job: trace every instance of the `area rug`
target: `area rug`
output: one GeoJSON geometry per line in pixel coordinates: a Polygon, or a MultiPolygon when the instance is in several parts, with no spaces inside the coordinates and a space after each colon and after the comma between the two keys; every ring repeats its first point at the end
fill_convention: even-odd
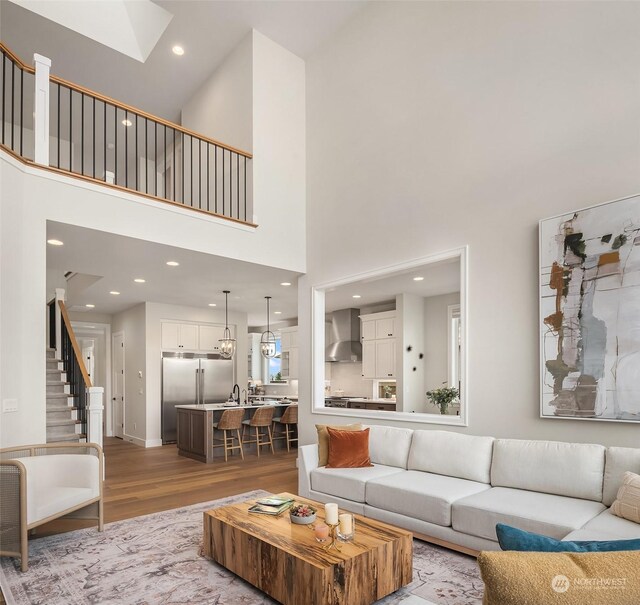
{"type": "MultiPolygon", "coordinates": [[[[17,559],[1,558],[0,583],[7,605],[273,605],[274,601],[224,568],[201,556],[202,511],[263,496],[267,492],[255,491],[223,499],[107,524],[103,533],[92,528],[31,540],[29,570],[21,574],[17,559]]],[[[410,585],[379,601],[377,605],[477,605],[481,603],[483,587],[475,559],[416,540],[414,544],[414,578],[410,585]]]]}

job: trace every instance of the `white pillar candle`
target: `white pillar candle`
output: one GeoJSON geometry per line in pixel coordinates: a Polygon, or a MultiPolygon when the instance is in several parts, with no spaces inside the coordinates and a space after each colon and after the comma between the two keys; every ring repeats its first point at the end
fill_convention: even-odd
{"type": "Polygon", "coordinates": [[[353,515],[347,513],[339,515],[339,530],[342,535],[348,536],[353,533],[353,515]]]}
{"type": "Polygon", "coordinates": [[[335,503],[326,503],[325,506],[325,520],[327,524],[332,525],[338,525],[338,505],[335,503]]]}

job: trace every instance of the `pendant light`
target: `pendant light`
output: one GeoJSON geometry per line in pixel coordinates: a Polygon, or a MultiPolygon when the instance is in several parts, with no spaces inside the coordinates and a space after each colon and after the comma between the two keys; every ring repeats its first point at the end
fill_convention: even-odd
{"type": "Polygon", "coordinates": [[[230,359],[234,356],[236,348],[236,340],[232,337],[231,332],[228,326],[228,294],[231,292],[226,290],[222,292],[225,294],[225,327],[222,339],[219,339],[220,347],[220,355],[225,359],[230,359]]]}
{"type": "Polygon", "coordinates": [[[276,356],[276,339],[274,334],[270,331],[269,318],[269,314],[270,296],[266,296],[265,298],[267,302],[267,330],[262,333],[260,345],[261,354],[266,358],[272,358],[276,356]]]}

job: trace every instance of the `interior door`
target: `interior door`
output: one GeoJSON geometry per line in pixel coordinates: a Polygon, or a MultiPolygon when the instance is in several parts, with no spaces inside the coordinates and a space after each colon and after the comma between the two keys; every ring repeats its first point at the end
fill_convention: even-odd
{"type": "Polygon", "coordinates": [[[125,377],[124,373],[125,359],[124,333],[120,332],[113,335],[112,340],[112,395],[113,435],[122,439],[124,435],[125,395],[125,377]]]}

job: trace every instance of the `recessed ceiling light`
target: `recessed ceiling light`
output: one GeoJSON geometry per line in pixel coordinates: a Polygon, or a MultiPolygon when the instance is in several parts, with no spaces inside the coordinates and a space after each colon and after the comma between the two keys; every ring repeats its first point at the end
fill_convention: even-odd
{"type": "Polygon", "coordinates": [[[172,52],[178,56],[180,56],[184,55],[185,52],[183,47],[179,45],[176,45],[172,47],[172,52]]]}
{"type": "Polygon", "coordinates": [[[361,297],[361,295],[356,295],[358,294],[354,295],[351,297],[355,299],[360,299],[361,297]]]}
{"type": "Polygon", "coordinates": [[[291,283],[289,282],[281,282],[280,285],[283,286],[291,286],[291,283]]]}
{"type": "Polygon", "coordinates": [[[110,291],[110,294],[113,295],[120,295],[120,292],[118,291],[110,291]]]}
{"type": "Polygon", "coordinates": [[[276,315],[279,315],[283,313],[280,311],[274,311],[275,316],[276,315]]]}
{"type": "Polygon", "coordinates": [[[124,126],[129,127],[133,125],[132,121],[128,119],[125,119],[121,122],[124,126]]]}
{"type": "Polygon", "coordinates": [[[176,261],[169,261],[165,264],[172,267],[179,266],[180,263],[176,261]]]}
{"type": "Polygon", "coordinates": [[[54,239],[53,239],[49,239],[48,238],[47,243],[54,246],[61,246],[65,244],[60,240],[54,239]]]}
{"type": "Polygon", "coordinates": [[[419,276],[413,278],[414,281],[423,281],[425,277],[419,276]]]}
{"type": "Polygon", "coordinates": [[[86,304],[85,306],[88,308],[95,308],[95,305],[93,304],[86,304]]]}
{"type": "Polygon", "coordinates": [[[144,283],[147,281],[144,279],[140,278],[136,278],[135,277],[134,282],[139,283],[144,283]]]}
{"type": "Polygon", "coordinates": [[[211,307],[215,307],[218,305],[215,303],[209,303],[208,307],[209,306],[211,307]]]}

